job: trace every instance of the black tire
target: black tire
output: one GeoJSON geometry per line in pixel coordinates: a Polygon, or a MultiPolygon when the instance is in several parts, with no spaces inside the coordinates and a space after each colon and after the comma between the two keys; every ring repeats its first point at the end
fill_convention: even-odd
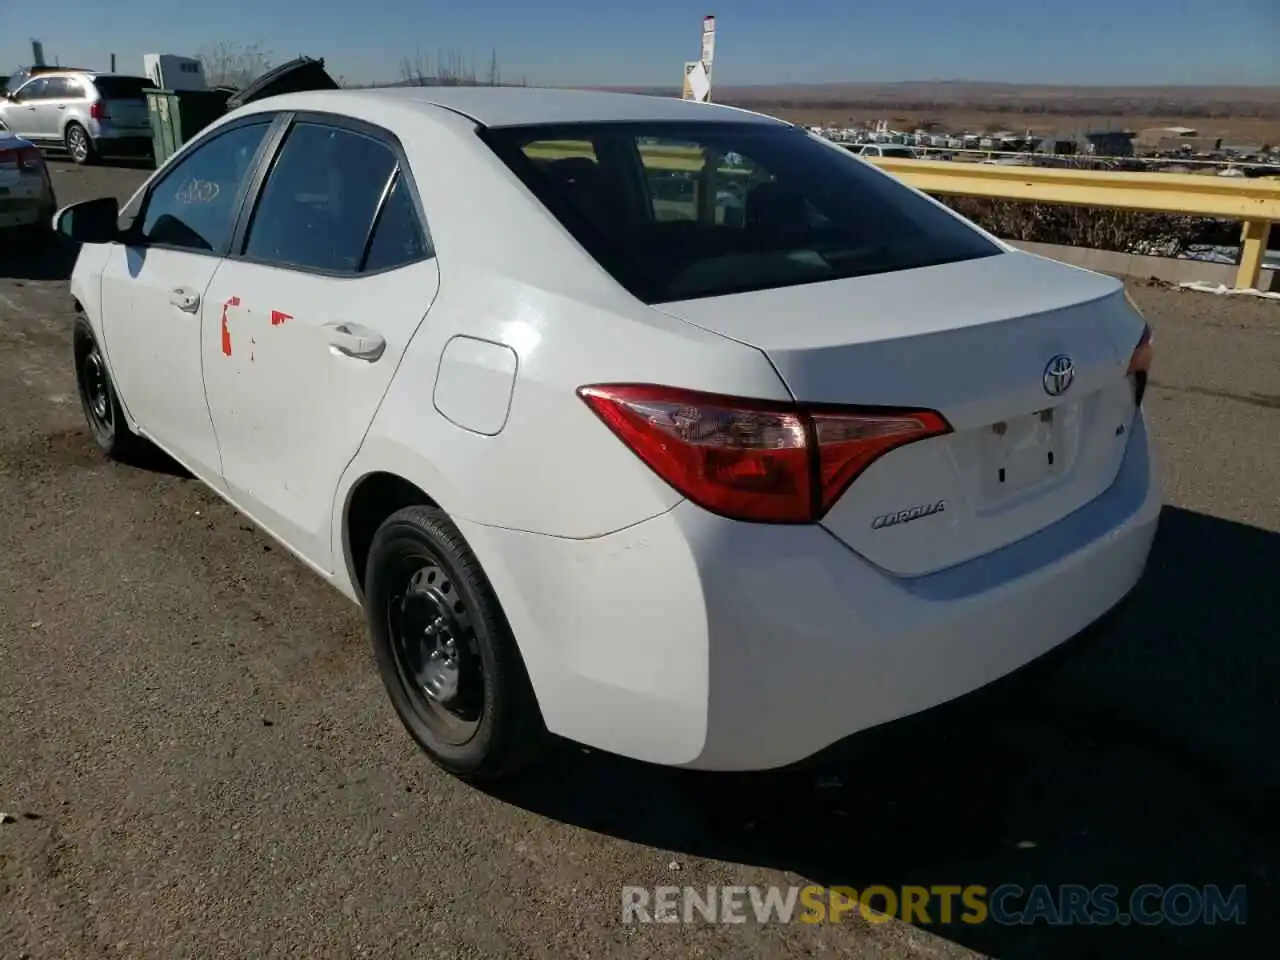
{"type": "Polygon", "coordinates": [[[68,125],[64,134],[64,145],[72,160],[79,165],[87,165],[95,162],[97,158],[97,152],[92,139],[82,125],[73,122],[68,125]]]}
{"type": "Polygon", "coordinates": [[[128,425],[102,354],[87,318],[80,314],[75,321],[73,336],[74,362],[78,394],[90,433],[95,442],[108,458],[117,461],[132,461],[147,447],[146,441],[134,434],[128,425]]]}
{"type": "Polygon", "coordinates": [[[366,571],[365,609],[374,653],[384,685],[403,725],[426,754],[440,767],[464,780],[492,781],[517,773],[538,758],[548,738],[518,647],[494,591],[469,547],[443,510],[426,506],[411,506],[394,513],[378,529],[372,541],[366,571]]]}

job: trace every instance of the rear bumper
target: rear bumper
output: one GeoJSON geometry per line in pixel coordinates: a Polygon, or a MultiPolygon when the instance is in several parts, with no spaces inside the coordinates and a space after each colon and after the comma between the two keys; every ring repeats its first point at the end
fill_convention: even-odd
{"type": "Polygon", "coordinates": [[[42,191],[26,195],[0,195],[0,229],[32,228],[49,226],[49,221],[55,211],[52,194],[42,191]]]}
{"type": "Polygon", "coordinates": [[[1138,418],[1120,474],[1107,492],[1056,525],[984,557],[932,575],[909,579],[890,576],[850,551],[822,528],[742,524],[716,517],[688,503],[626,530],[591,540],[569,540],[459,523],[498,591],[521,646],[545,719],[551,731],[602,749],[657,763],[721,770],[765,770],[801,761],[852,734],[954,699],[1012,672],[1089,627],[1132,591],[1144,569],[1162,506],[1145,424],[1138,418]]]}
{"type": "Polygon", "coordinates": [[[118,127],[106,122],[92,122],[88,131],[97,149],[103,153],[122,155],[137,155],[152,149],[152,136],[150,128],[118,127]]]}

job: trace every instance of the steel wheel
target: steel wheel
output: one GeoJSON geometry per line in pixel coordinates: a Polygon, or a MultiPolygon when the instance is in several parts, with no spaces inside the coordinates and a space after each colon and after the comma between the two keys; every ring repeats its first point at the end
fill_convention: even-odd
{"type": "Polygon", "coordinates": [[[67,130],[66,137],[67,149],[73,160],[77,163],[83,164],[89,159],[91,152],[91,147],[87,133],[83,128],[73,125],[67,130]]]}
{"type": "MultiPolygon", "coordinates": [[[[365,559],[364,603],[375,660],[382,680],[399,719],[421,749],[440,767],[468,780],[491,781],[511,775],[538,758],[549,739],[518,645],[493,589],[473,552],[449,517],[436,506],[409,505],[394,512],[378,525],[365,559]]],[[[360,543],[359,531],[347,531],[352,544],[360,543]]]]}
{"type": "Polygon", "coordinates": [[[405,558],[397,567],[395,583],[386,603],[387,627],[396,664],[414,710],[440,741],[457,747],[473,739],[484,717],[485,673],[467,604],[442,566],[430,558],[420,557],[405,558]]]}
{"type": "Polygon", "coordinates": [[[81,408],[94,441],[110,459],[128,462],[148,448],[146,444],[131,430],[121,406],[102,353],[88,321],[83,315],[78,315],[73,332],[74,370],[81,408]]]}
{"type": "Polygon", "coordinates": [[[111,400],[109,381],[101,353],[95,343],[84,358],[81,365],[81,386],[86,402],[87,411],[94,422],[93,426],[105,434],[109,434],[114,431],[114,412],[111,400]]]}

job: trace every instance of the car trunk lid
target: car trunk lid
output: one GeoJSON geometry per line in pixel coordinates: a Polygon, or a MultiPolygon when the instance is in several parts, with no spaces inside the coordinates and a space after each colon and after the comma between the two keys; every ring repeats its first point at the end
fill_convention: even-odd
{"type": "Polygon", "coordinates": [[[1136,404],[1126,369],[1144,324],[1126,302],[1120,281],[1019,252],[839,281],[792,286],[660,305],[661,310],[764,351],[799,402],[939,411],[954,431],[894,449],[870,465],[838,500],[822,521],[833,534],[872,562],[899,576],[923,575],[988,553],[1055,523],[1104,492],[1118,474],[1136,404]]]}
{"type": "Polygon", "coordinates": [[[325,59],[302,56],[266,71],[241,90],[232,95],[228,100],[227,109],[232,110],[252,102],[273,96],[297,92],[338,89],[339,85],[324,68],[325,59]]]}

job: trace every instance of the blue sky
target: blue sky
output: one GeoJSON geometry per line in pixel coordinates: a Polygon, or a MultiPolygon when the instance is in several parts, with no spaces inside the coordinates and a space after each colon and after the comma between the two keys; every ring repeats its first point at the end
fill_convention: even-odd
{"type": "Polygon", "coordinates": [[[684,0],[649,0],[616,4],[584,0],[224,0],[198,8],[189,0],[63,0],[57,3],[3,3],[0,12],[0,71],[30,61],[29,37],[41,38],[51,62],[103,68],[114,51],[121,71],[140,71],[144,52],[190,53],[219,41],[257,44],[278,62],[302,53],[324,56],[333,72],[356,82],[397,79],[400,57],[455,48],[486,70],[495,46],[504,75],[546,84],[677,84],[683,61],[697,58],[702,15],[718,16],[715,81],[719,84],[950,79],[1103,84],[1280,84],[1280,0],[878,0],[869,4],[843,0],[716,0],[696,5],[684,0]]]}

